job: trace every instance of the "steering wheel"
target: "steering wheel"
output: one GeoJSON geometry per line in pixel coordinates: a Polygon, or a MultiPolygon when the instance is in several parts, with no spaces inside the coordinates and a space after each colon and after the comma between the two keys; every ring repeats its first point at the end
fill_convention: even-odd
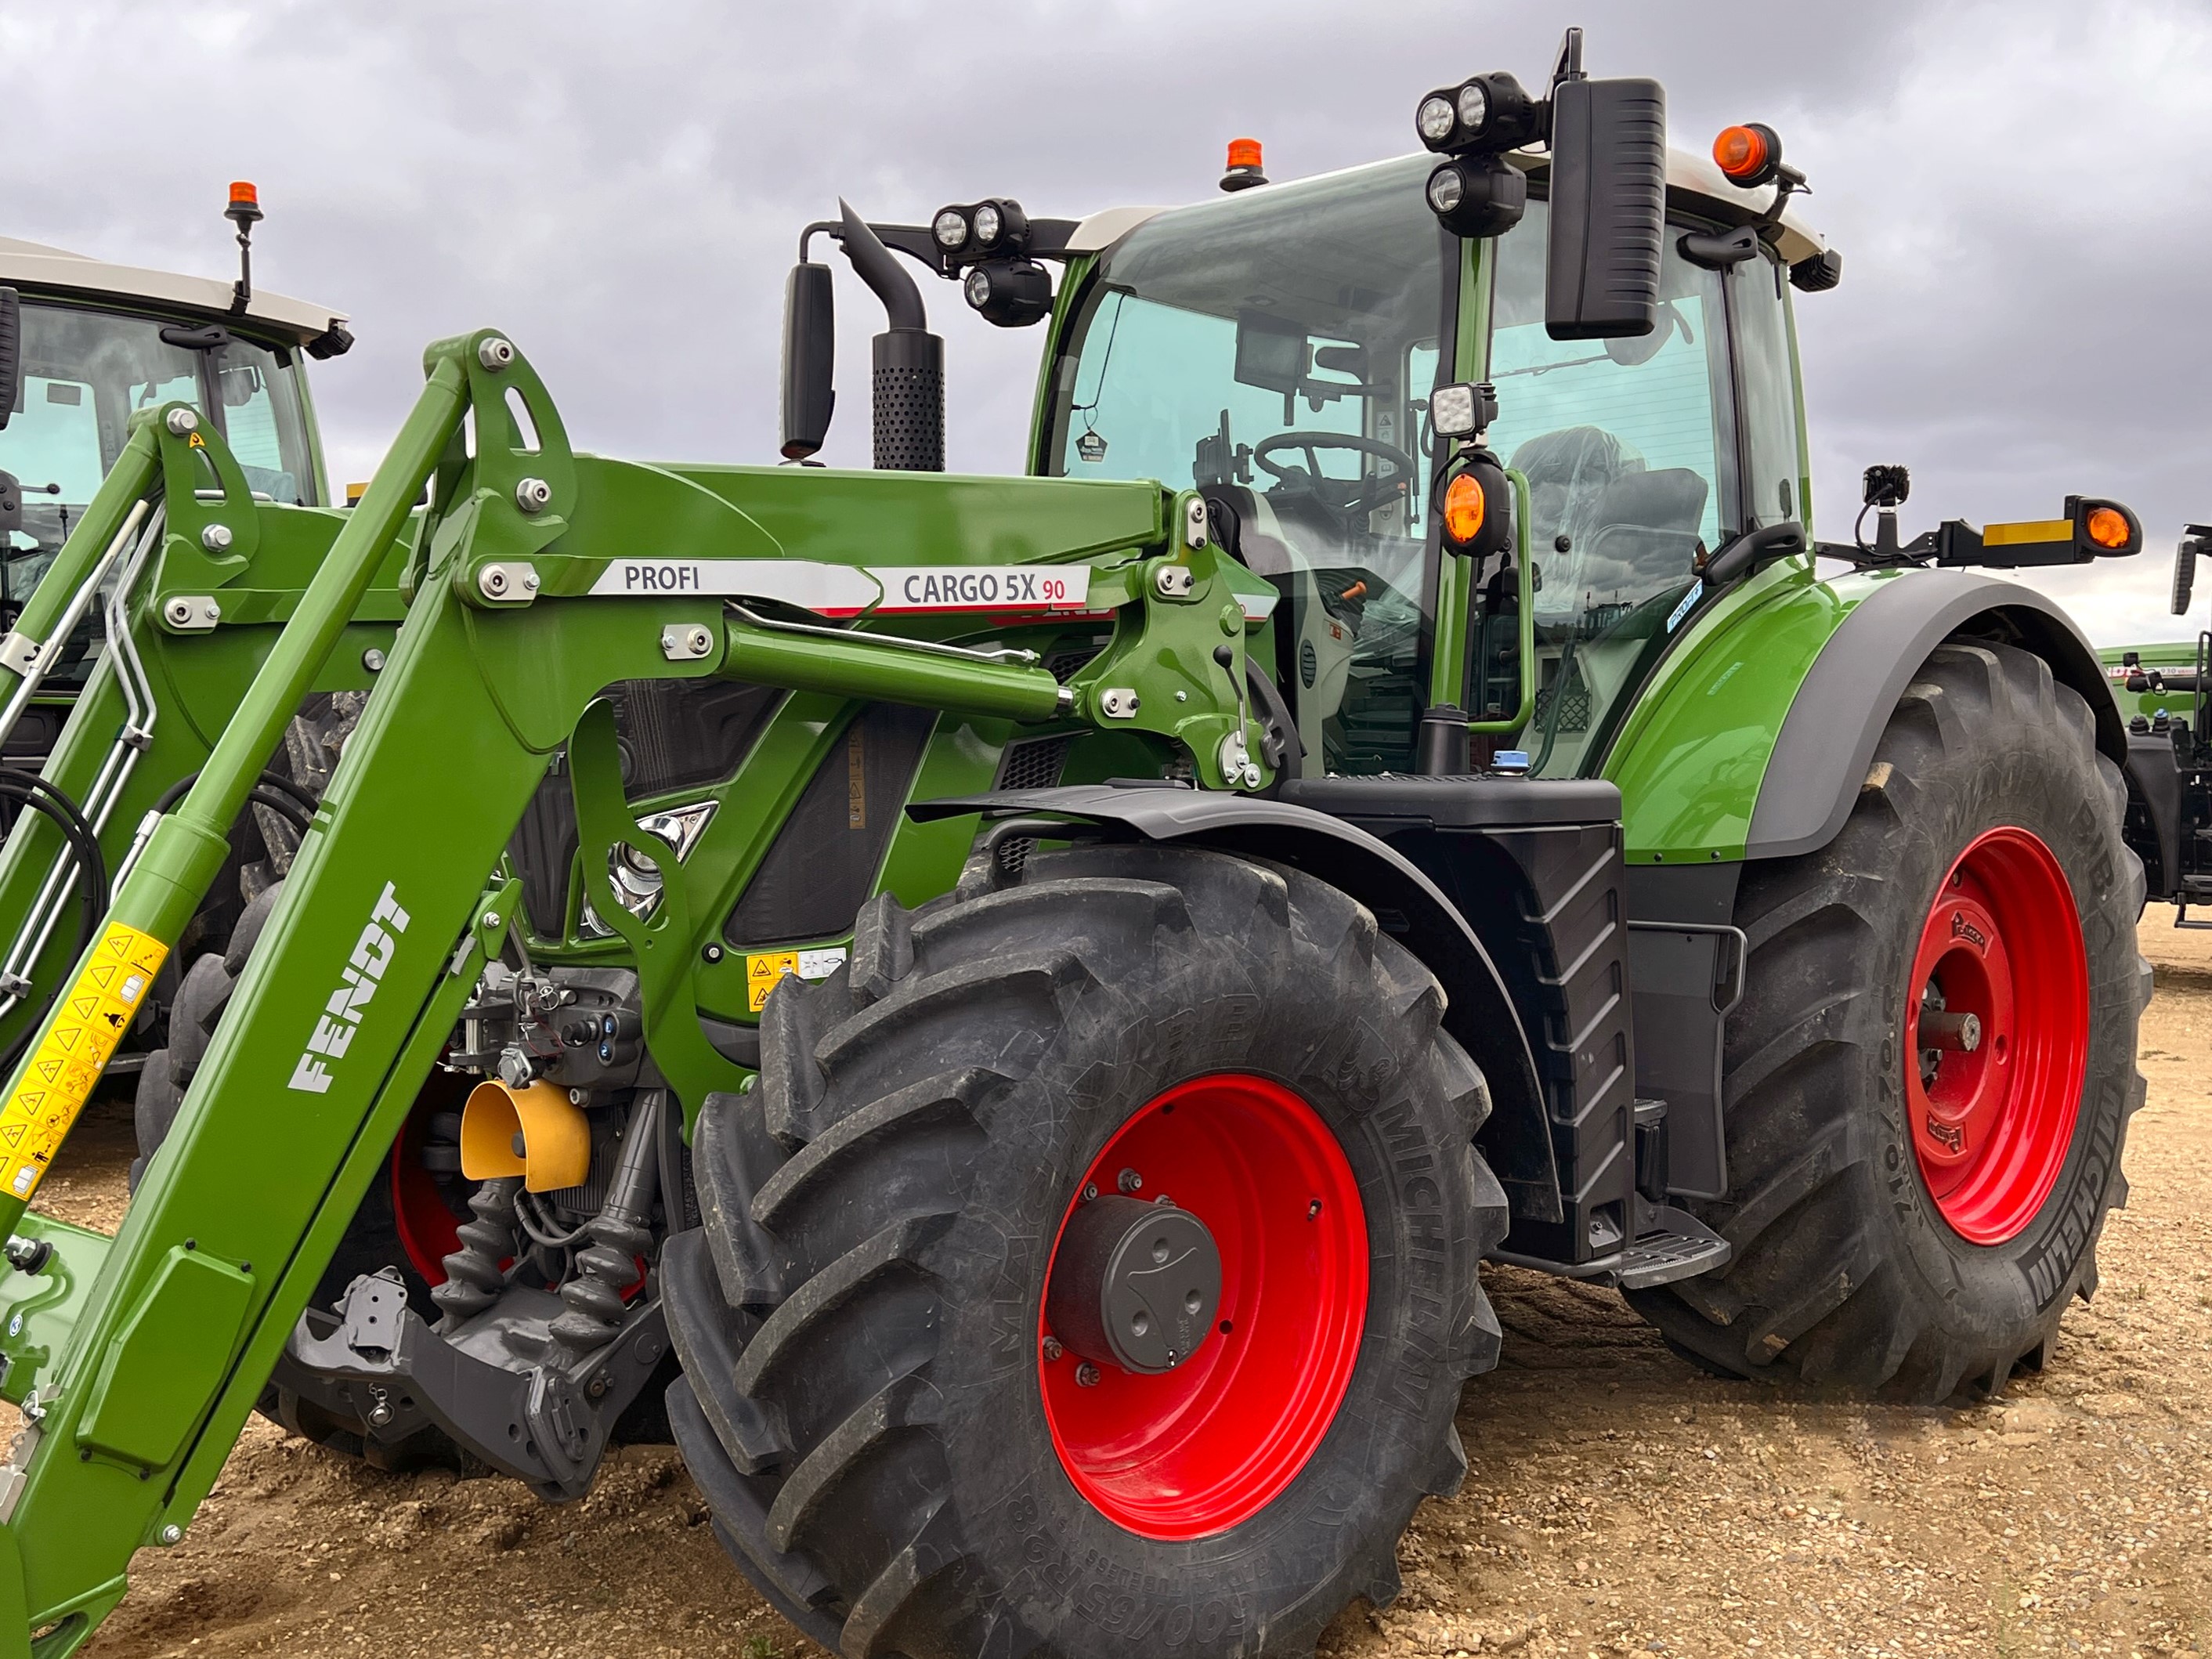
{"type": "Polygon", "coordinates": [[[1341,513],[1354,514],[1372,511],[1399,497],[1419,473],[1418,463],[1406,451],[1389,443],[1355,434],[1290,431],[1264,438],[1251,452],[1252,461],[1277,481],[1306,488],[1323,503],[1341,513]],[[1326,477],[1320,468],[1317,452],[1325,449],[1348,450],[1389,463],[1392,471],[1374,477],[1345,480],[1326,477]],[[1301,475],[1271,457],[1285,450],[1303,453],[1306,464],[1301,475]]]}

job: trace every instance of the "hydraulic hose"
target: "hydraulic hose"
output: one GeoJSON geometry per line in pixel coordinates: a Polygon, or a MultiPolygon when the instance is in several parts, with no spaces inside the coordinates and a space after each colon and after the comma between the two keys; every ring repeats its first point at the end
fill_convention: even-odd
{"type": "MultiPolygon", "coordinates": [[[[249,801],[268,807],[291,825],[303,839],[310,827],[317,801],[289,778],[272,770],[264,770],[249,792],[249,801]]],[[[150,810],[155,815],[166,813],[186,793],[200,775],[197,770],[176,781],[157,799],[150,810]]]]}
{"type": "MultiPolygon", "coordinates": [[[[71,951],[72,958],[81,958],[92,945],[110,902],[109,878],[96,834],[81,810],[64,792],[38,775],[18,768],[0,766],[0,798],[15,799],[50,817],[65,839],[81,874],[79,934],[71,951]]],[[[43,1029],[45,1019],[59,994],[62,982],[58,976],[12,1042],[0,1055],[0,1070],[13,1069],[31,1039],[43,1029]]]]}

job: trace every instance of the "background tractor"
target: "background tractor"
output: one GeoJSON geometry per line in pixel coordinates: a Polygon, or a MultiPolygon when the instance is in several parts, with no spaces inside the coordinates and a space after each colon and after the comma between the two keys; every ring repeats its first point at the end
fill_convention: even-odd
{"type": "MultiPolygon", "coordinates": [[[[2207,687],[2212,684],[2212,634],[2201,633],[2192,641],[2114,647],[2103,653],[2108,680],[2126,722],[2130,748],[2128,837],[2144,861],[2148,893],[2176,906],[2176,927],[2204,926],[2188,918],[2189,905],[2212,900],[2212,746],[2206,742],[2207,687]]],[[[2178,545],[2172,592],[2172,614],[2185,617],[2191,610],[2197,558],[2212,545],[2212,526],[2189,525],[2178,545]]]]}
{"type": "MultiPolygon", "coordinates": [[[[876,471],[631,463],[579,454],[528,361],[490,330],[431,345],[422,397],[354,512],[261,501],[225,438],[180,402],[143,412],[17,629],[42,630],[112,556],[117,626],[55,754],[96,780],[133,697],[174,710],[129,779],[132,836],[0,1103],[1,1357],[28,1424],[0,1470],[0,1654],[68,1655],[122,1595],[132,1550],[179,1540],[255,1407],[383,1464],[459,1454],[568,1498],[658,1401],[739,1568],[799,1627],[843,1653],[1304,1653],[1347,1600],[1395,1594],[1395,1543],[1418,1502],[1462,1477],[1462,1389],[1498,1358],[1484,1258],[1617,1286],[1682,1351],[1715,1370],[1942,1400],[2038,1363],[2069,1298],[2087,1293],[2133,1106],[2142,870],[2121,836],[2126,736],[2093,651],[2043,597],[1957,568],[2133,553],[2140,529],[2117,503],[2074,497],[2058,519],[1858,546],[1813,540],[1790,295],[1833,286],[1841,262],[1789,210],[1801,178],[1770,128],[1730,128],[1708,161],[1668,153],[1657,82],[1588,77],[1573,31],[1546,83],[1477,75],[1419,101],[1424,156],[1275,186],[1246,150],[1212,204],[1050,221],[990,198],[902,228],[843,216],[808,230],[788,292],[783,450],[804,461],[831,410],[829,236],[887,307],[872,370],[876,471]],[[102,1067],[236,865],[231,834],[315,699],[368,690],[288,866],[203,965],[177,1099],[141,1116],[143,1178],[113,1240],[24,1210],[102,1067]],[[988,321],[1047,324],[1030,477],[942,477],[942,347],[902,257],[952,280],[988,321]]],[[[0,856],[0,910],[91,867],[58,814],[19,823],[0,856]]]]}
{"type": "MultiPolygon", "coordinates": [[[[61,550],[125,447],[133,415],[174,400],[187,404],[229,447],[240,486],[252,500],[310,508],[335,504],[307,386],[307,360],[341,356],[353,343],[344,315],[252,284],[250,232],[263,216],[253,185],[234,183],[227,211],[240,246],[240,275],[234,282],[118,265],[32,242],[0,237],[0,623],[12,694],[0,716],[0,752],[17,772],[46,772],[43,790],[16,778],[0,788],[7,823],[28,802],[95,857],[62,868],[59,840],[40,844],[37,877],[0,895],[9,942],[0,961],[0,1052],[16,1058],[104,900],[106,876],[121,863],[139,817],[162,791],[194,771],[246,682],[239,678],[202,728],[173,709],[165,732],[135,659],[106,679],[58,764],[49,763],[120,607],[118,580],[132,572],[120,546],[57,570],[61,550]],[[65,925],[76,909],[79,938],[65,925]]],[[[161,1042],[182,974],[210,945],[222,946],[246,902],[281,873],[311,805],[264,789],[265,800],[235,827],[236,861],[180,949],[113,1072],[131,1072],[161,1042]]],[[[300,783],[319,789],[336,757],[306,747],[299,757],[300,783]]],[[[219,567],[229,550],[202,550],[219,567]]]]}

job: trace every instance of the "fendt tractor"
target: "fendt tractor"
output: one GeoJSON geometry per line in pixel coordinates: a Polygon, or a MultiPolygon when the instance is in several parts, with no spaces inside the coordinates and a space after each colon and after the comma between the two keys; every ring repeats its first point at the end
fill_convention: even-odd
{"type": "MultiPolygon", "coordinates": [[[[155,702],[117,704],[94,720],[106,769],[42,787],[28,777],[46,764],[106,640],[119,566],[101,564],[94,580],[49,583],[45,611],[20,625],[42,581],[126,444],[133,415],[174,400],[190,404],[226,443],[253,499],[294,506],[328,504],[332,497],[307,383],[306,361],[341,356],[353,343],[345,315],[255,286],[251,267],[251,230],[264,216],[253,185],[233,184],[225,211],[239,241],[240,273],[234,282],[115,264],[33,242],[0,237],[0,347],[8,364],[0,388],[0,631],[41,643],[38,661],[12,655],[0,782],[0,822],[24,808],[58,816],[66,834],[108,845],[93,871],[112,869],[136,819],[112,823],[118,787],[143,758],[159,720],[155,702]]],[[[240,872],[228,872],[109,1070],[134,1070],[162,1039],[182,965],[210,946],[222,949],[242,905],[278,873],[312,805],[287,799],[236,826],[240,872]]],[[[74,862],[35,891],[10,890],[0,904],[7,940],[0,948],[0,1051],[9,1057],[44,1008],[31,994],[34,966],[74,908],[87,926],[104,909],[103,873],[81,876],[74,862]]],[[[211,720],[214,726],[186,740],[192,758],[169,764],[165,784],[190,775],[231,709],[229,705],[171,714],[171,726],[211,720]]],[[[76,953],[65,939],[40,979],[48,994],[76,953]]]]}
{"type": "Polygon", "coordinates": [[[0,855],[0,930],[54,883],[79,882],[82,938],[40,949],[0,1120],[0,1389],[26,1421],[0,1475],[0,1653],[60,1659],[121,1599],[134,1550],[179,1543],[252,1411],[386,1468],[444,1461],[574,1498],[615,1441],[672,1431],[738,1567],[802,1632],[848,1655],[1303,1654],[1348,1601],[1395,1594],[1395,1544],[1417,1504],[1462,1480],[1462,1391],[1498,1358],[1485,1259],[1618,1287],[1680,1352],[1716,1372],[1940,1401],[2041,1364],[2069,1298],[2089,1294],[2136,1079],[2141,867],[2122,836],[2127,737],[2093,650],[2048,599],[1968,568],[2133,553],[2141,527],[2117,502],[1899,545],[1886,468],[1872,544],[1814,541],[1791,301],[1840,278],[1771,128],[1729,128],[1707,159],[1668,151],[1658,83],[1586,76],[1575,31],[1547,82],[1479,74],[1419,100],[1419,155],[1273,185],[1246,143],[1210,204],[1049,220],[992,198],[901,227],[843,215],[806,231],[787,295],[783,454],[804,464],[830,417],[831,240],[887,307],[872,376],[875,469],[639,464],[573,453],[550,395],[509,337],[487,329],[429,347],[422,395],[352,512],[260,500],[235,438],[180,400],[146,409],[0,653],[15,675],[108,570],[113,628],[46,775],[76,807],[117,767],[106,832],[26,814],[0,855]],[[258,805],[302,827],[284,868],[194,963],[138,1096],[143,1169],[113,1239],[25,1211],[70,1126],[191,929],[240,897],[235,829],[258,805]],[[1046,328],[1028,477],[942,477],[944,359],[909,264],[951,280],[989,323],[1046,328]]]}
{"type": "MultiPolygon", "coordinates": [[[[2212,926],[2188,915],[2191,904],[2212,905],[2212,736],[2206,726],[2212,708],[2212,632],[2201,631],[2190,641],[2111,648],[2102,653],[2107,676],[2126,719],[2129,746],[2129,840],[2143,859],[2148,893],[2175,906],[2174,925],[2182,928],[2212,926]]],[[[2177,545],[2170,611],[2179,617],[2190,613],[2198,558],[2212,552],[2212,526],[2190,524],[2177,545]]]]}

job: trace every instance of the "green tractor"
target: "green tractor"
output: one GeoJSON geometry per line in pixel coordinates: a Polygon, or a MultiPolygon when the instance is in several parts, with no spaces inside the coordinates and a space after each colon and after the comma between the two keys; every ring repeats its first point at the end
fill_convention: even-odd
{"type": "MultiPolygon", "coordinates": [[[[113,264],[37,243],[0,238],[0,631],[9,695],[0,710],[0,799],[8,821],[27,805],[83,843],[106,837],[105,870],[126,849],[135,817],[113,818],[154,744],[159,710],[127,672],[121,681],[131,693],[97,719],[99,764],[42,787],[30,776],[46,768],[112,626],[130,653],[116,593],[154,544],[134,534],[106,548],[81,579],[46,580],[103,479],[123,455],[135,414],[174,400],[190,404],[225,441],[252,500],[310,508],[333,500],[307,382],[306,362],[342,355],[353,343],[343,314],[253,286],[250,262],[251,228],[264,216],[252,184],[238,182],[226,210],[240,246],[240,274],[234,282],[113,264]]],[[[51,988],[72,958],[66,927],[74,899],[81,927],[90,924],[102,877],[47,871],[33,892],[14,891],[3,905],[9,944],[0,959],[0,1048],[11,1067],[45,1006],[34,986],[51,988]]],[[[220,945],[257,883],[266,885],[295,842],[295,830],[264,808],[237,830],[237,871],[228,873],[111,1071],[135,1070],[162,1037],[181,969],[211,938],[220,945]]],[[[153,761],[161,781],[137,792],[138,812],[204,757],[209,739],[175,730],[195,718],[173,710],[167,740],[185,737],[194,759],[153,761]]],[[[218,727],[228,708],[207,711],[218,727]]]]}
{"type": "MultiPolygon", "coordinates": [[[[13,375],[0,389],[0,624],[12,626],[125,446],[132,414],[173,399],[193,404],[228,441],[257,498],[295,507],[328,504],[331,496],[306,381],[305,360],[342,355],[353,343],[343,314],[252,286],[247,258],[251,227],[263,216],[252,185],[234,184],[227,215],[238,228],[242,274],[235,283],[114,264],[33,242],[0,237],[0,339],[6,342],[13,375]]],[[[90,603],[61,635],[36,694],[7,734],[5,755],[34,767],[50,749],[104,639],[102,611],[90,603]]]]}
{"type": "MultiPolygon", "coordinates": [[[[2113,647],[2101,653],[2112,690],[2126,720],[2130,797],[2126,833],[2144,862],[2148,894],[2175,906],[2175,927],[2191,927],[2212,925],[2189,919],[2189,905],[2212,902],[2212,744],[2207,742],[2208,687],[2212,687],[2212,633],[2201,633],[2192,641],[2113,647]]],[[[2191,608],[2197,558],[2212,550],[2212,526],[2191,524],[2178,544],[2172,592],[2172,614],[2185,617],[2191,608]]]]}
{"type": "Polygon", "coordinates": [[[1586,76],[1576,31],[1540,89],[1482,74],[1419,100],[1420,156],[1277,185],[1247,146],[1209,205],[1052,221],[994,198],[897,227],[844,216],[807,231],[787,295],[783,467],[635,464],[573,453],[547,388],[495,331],[432,344],[423,394],[352,513],[259,501],[231,442],[181,402],[146,410],[16,627],[42,641],[119,545],[114,633],[55,750],[49,787],[76,801],[121,744],[141,757],[98,835],[27,815],[0,854],[0,917],[81,878],[82,945],[42,948],[0,1117],[0,1389],[27,1421],[0,1474],[0,1653],[60,1659],[122,1598],[132,1551],[179,1542],[254,1409],[385,1467],[456,1457],[574,1498],[617,1438],[672,1431],[739,1569],[804,1632],[846,1655],[1304,1653],[1350,1599],[1395,1594],[1395,1544],[1419,1499],[1460,1482],[1462,1390],[1498,1356],[1485,1259],[1615,1286],[1685,1354],[1717,1372],[1941,1401],[2040,1363],[2115,1201],[2147,973],[2133,946],[2142,870],[2121,835],[2127,738],[2094,652],[2048,600],[1950,565],[2133,552],[2141,533],[2112,502],[1911,549],[1814,541],[1790,296],[1833,286],[1841,260],[1802,223],[1772,130],[1730,128],[1708,161],[1668,152],[1659,84],[1586,76]],[[287,866],[196,962],[167,1025],[169,1099],[139,1096],[143,1174],[113,1239],[25,1211],[58,1145],[191,929],[231,902],[241,815],[292,814],[287,866]],[[1029,477],[941,477],[943,350],[904,260],[950,280],[989,323],[1046,326],[1029,477]],[[874,471],[813,468],[830,410],[830,271],[806,253],[830,238],[887,308],[873,355],[874,471]],[[141,751],[128,737],[145,697],[172,711],[141,751]]]}

